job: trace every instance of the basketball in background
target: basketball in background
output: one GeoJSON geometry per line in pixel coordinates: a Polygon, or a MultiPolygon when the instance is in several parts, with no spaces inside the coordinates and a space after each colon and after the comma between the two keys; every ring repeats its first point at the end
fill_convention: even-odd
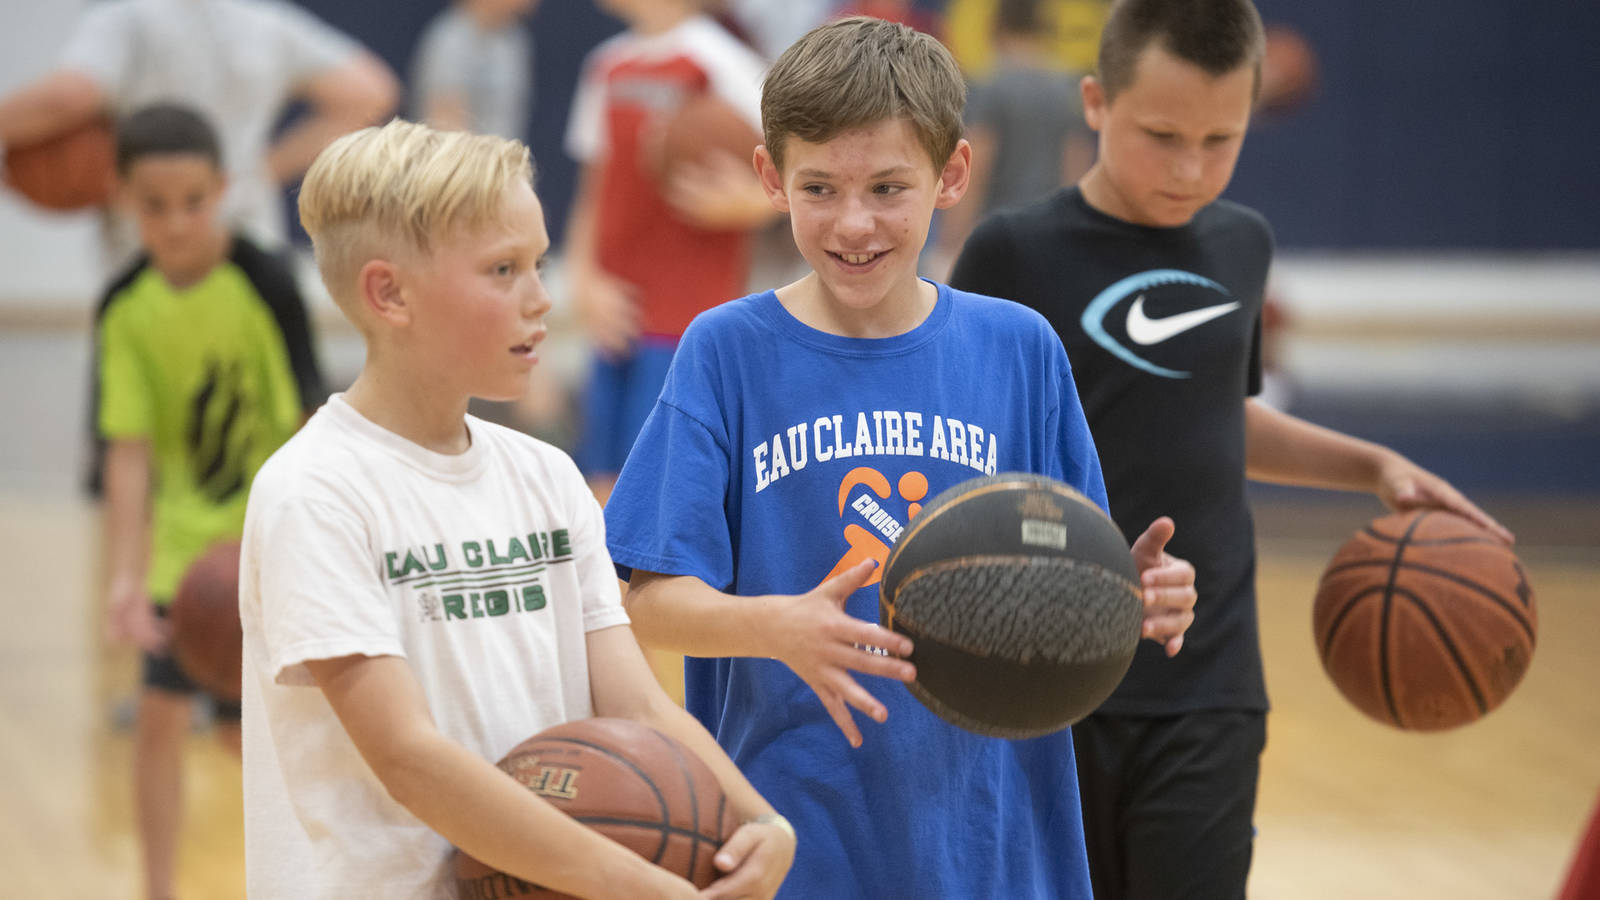
{"type": "Polygon", "coordinates": [[[96,119],[49,139],[31,144],[5,148],[4,175],[7,184],[33,204],[50,210],[69,211],[104,205],[111,199],[115,180],[115,146],[112,128],[104,119],[96,119]]]}
{"type": "Polygon", "coordinates": [[[712,161],[717,153],[730,154],[746,167],[750,165],[754,150],[763,140],[758,130],[731,105],[710,93],[700,93],[685,101],[666,122],[663,128],[655,170],[658,177],[669,178],[677,167],[690,163],[706,164],[712,161]]]}
{"type": "Polygon", "coordinates": [[[880,585],[880,623],[913,639],[917,679],[907,687],[928,708],[951,723],[982,735],[1022,739],[1057,731],[1088,715],[1110,695],[1130,666],[1140,635],[1144,604],[1129,546],[1112,520],[1090,500],[1064,483],[1032,474],[1006,473],[963,481],[931,499],[889,553],[880,585]]]}
{"type": "Polygon", "coordinates": [[[1515,554],[1488,533],[1464,518],[1438,511],[1417,511],[1379,517],[1347,541],[1327,565],[1314,600],[1313,629],[1323,666],[1342,694],[1367,716],[1399,728],[1426,731],[1447,729],[1474,721],[1500,705],[1522,679],[1534,651],[1538,624],[1534,593],[1515,554]]]}
{"type": "Polygon", "coordinates": [[[194,561],[187,570],[172,601],[169,613],[172,629],[172,648],[179,665],[192,682],[218,699],[236,701],[240,698],[243,638],[238,606],[240,543],[233,541],[214,545],[194,561]]]}
{"type": "MultiPolygon", "coordinates": [[[[691,751],[676,740],[648,726],[627,719],[593,718],[566,723],[546,730],[517,746],[497,764],[503,771],[571,817],[704,889],[716,878],[713,856],[739,824],[711,770],[691,751]]],[[[497,871],[458,849],[454,855],[453,868],[460,898],[523,897],[552,900],[571,896],[534,885],[497,871]]]]}

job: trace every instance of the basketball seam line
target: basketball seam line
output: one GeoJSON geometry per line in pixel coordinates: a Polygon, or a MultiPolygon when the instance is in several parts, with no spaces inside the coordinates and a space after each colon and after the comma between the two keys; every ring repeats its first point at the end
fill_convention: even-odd
{"type": "MultiPolygon", "coordinates": [[[[691,822],[691,827],[696,834],[700,834],[700,817],[699,813],[697,787],[694,776],[678,747],[663,734],[657,732],[658,737],[672,753],[673,757],[688,788],[691,822]]],[[[694,878],[698,863],[699,841],[691,843],[689,867],[690,878],[694,878]]],[[[666,824],[671,825],[670,815],[666,824]]]]}
{"type": "Polygon", "coordinates": [[[1405,548],[1415,531],[1429,514],[1424,512],[1413,520],[1396,544],[1387,582],[1384,589],[1380,623],[1380,681],[1386,703],[1394,723],[1401,728],[1407,727],[1401,720],[1393,693],[1389,663],[1389,643],[1390,621],[1393,610],[1393,596],[1398,575],[1405,548]]]}
{"type": "Polygon", "coordinates": [[[1397,593],[1409,600],[1419,610],[1426,616],[1465,680],[1481,715],[1488,713],[1488,706],[1480,689],[1453,640],[1444,628],[1442,623],[1421,599],[1407,589],[1398,589],[1397,593]]]}
{"type": "MultiPolygon", "coordinates": [[[[670,817],[665,799],[660,790],[643,770],[631,760],[609,748],[591,741],[563,736],[556,736],[542,739],[546,741],[573,744],[588,747],[616,760],[634,771],[651,790],[661,811],[661,820],[665,828],[671,828],[670,817]]],[[[663,833],[662,842],[652,863],[658,865],[665,854],[667,835],[663,833]]]]}
{"type": "MultiPolygon", "coordinates": [[[[1536,640],[1536,633],[1532,624],[1517,607],[1486,586],[1445,569],[1412,561],[1408,561],[1398,564],[1403,568],[1440,577],[1476,591],[1503,609],[1516,620],[1531,640],[1536,640]]],[[[1393,561],[1379,559],[1348,562],[1330,567],[1324,576],[1359,568],[1396,565],[1393,561]]]]}

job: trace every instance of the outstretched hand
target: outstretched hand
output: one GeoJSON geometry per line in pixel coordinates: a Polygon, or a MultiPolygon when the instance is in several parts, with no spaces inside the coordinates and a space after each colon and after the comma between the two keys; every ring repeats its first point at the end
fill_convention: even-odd
{"type": "Polygon", "coordinates": [[[1163,516],[1154,521],[1132,545],[1132,557],[1140,576],[1144,609],[1142,636],[1163,644],[1168,657],[1174,656],[1182,647],[1184,633],[1194,620],[1194,607],[1197,598],[1194,567],[1188,562],[1165,552],[1165,547],[1175,532],[1175,524],[1170,517],[1163,516]]]}
{"type": "Polygon", "coordinates": [[[1397,454],[1380,472],[1377,496],[1393,512],[1405,512],[1418,509],[1435,509],[1453,513],[1469,520],[1487,530],[1497,539],[1508,546],[1514,543],[1514,535],[1444,480],[1397,454]]]}
{"type": "Polygon", "coordinates": [[[852,747],[859,747],[863,739],[849,709],[853,707],[880,723],[887,719],[887,708],[854,680],[851,671],[909,682],[915,679],[915,667],[903,658],[912,652],[912,641],[904,636],[851,615],[844,610],[848,597],[866,583],[878,563],[870,558],[827,580],[806,594],[778,597],[771,622],[776,639],[773,657],[785,663],[815,692],[852,747]]]}

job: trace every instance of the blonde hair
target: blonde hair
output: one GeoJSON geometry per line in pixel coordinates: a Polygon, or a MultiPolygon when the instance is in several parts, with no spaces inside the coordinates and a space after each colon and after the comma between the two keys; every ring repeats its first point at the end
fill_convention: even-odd
{"type": "Polygon", "coordinates": [[[784,144],[790,136],[811,143],[823,143],[843,133],[891,119],[908,120],[938,170],[945,165],[962,137],[965,81],[953,57],[937,39],[897,23],[866,17],[851,17],[820,25],[791,45],[768,70],[763,86],[761,106],[764,142],[776,165],[782,169],[784,144]]]}
{"type": "Polygon", "coordinates": [[[497,221],[507,189],[516,182],[532,183],[533,169],[530,152],[523,143],[492,136],[443,131],[396,118],[385,125],[365,128],[338,138],[318,155],[304,177],[297,204],[301,221],[312,241],[318,265],[328,290],[343,307],[362,266],[372,258],[388,258],[397,252],[429,253],[432,239],[460,228],[482,228],[497,221]]]}

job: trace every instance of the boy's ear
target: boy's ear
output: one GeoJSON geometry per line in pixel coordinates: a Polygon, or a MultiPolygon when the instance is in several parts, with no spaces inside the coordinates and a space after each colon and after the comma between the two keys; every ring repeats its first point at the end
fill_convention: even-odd
{"type": "Polygon", "coordinates": [[[362,309],[382,322],[401,328],[410,323],[411,311],[404,296],[402,269],[391,260],[372,259],[363,265],[357,276],[358,298],[362,309]]]}
{"type": "Polygon", "coordinates": [[[970,182],[972,153],[970,143],[965,139],[961,139],[940,172],[936,200],[936,208],[948,208],[954,205],[964,196],[970,182]]]}
{"type": "Polygon", "coordinates": [[[1096,76],[1090,74],[1083,77],[1080,82],[1080,91],[1084,110],[1085,120],[1089,128],[1097,132],[1101,130],[1105,115],[1106,101],[1104,90],[1096,76]]]}
{"type": "Polygon", "coordinates": [[[784,187],[782,174],[765,145],[758,145],[754,152],[753,164],[760,183],[773,207],[781,212],[789,212],[789,202],[784,187]]]}

